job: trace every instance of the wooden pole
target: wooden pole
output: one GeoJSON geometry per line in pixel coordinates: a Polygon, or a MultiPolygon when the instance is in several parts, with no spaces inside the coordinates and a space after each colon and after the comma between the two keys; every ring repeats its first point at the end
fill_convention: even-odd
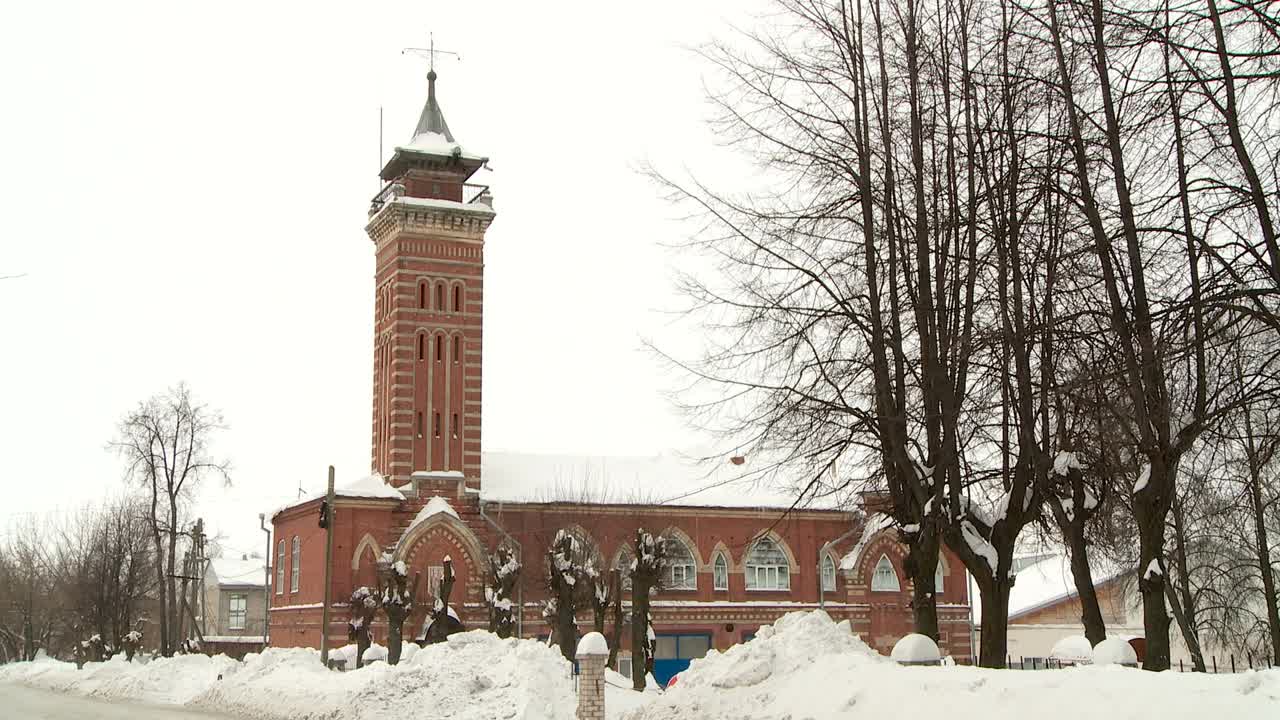
{"type": "Polygon", "coordinates": [[[333,537],[334,501],[334,486],[335,472],[333,466],[329,466],[326,499],[326,533],[324,567],[324,583],[321,634],[321,657],[323,666],[328,667],[329,645],[328,633],[330,617],[331,591],[331,564],[333,537]]]}

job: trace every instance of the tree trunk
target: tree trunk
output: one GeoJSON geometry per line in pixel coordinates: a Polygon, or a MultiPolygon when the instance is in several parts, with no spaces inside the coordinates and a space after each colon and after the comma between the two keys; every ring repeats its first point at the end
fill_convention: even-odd
{"type": "Polygon", "coordinates": [[[1250,414],[1251,408],[1246,406],[1243,413],[1245,428],[1246,449],[1248,454],[1250,507],[1254,522],[1254,547],[1263,586],[1263,599],[1267,617],[1267,623],[1271,649],[1271,656],[1280,660],[1280,609],[1277,605],[1276,584],[1266,524],[1265,507],[1262,495],[1258,453],[1253,434],[1252,420],[1250,414]]]}
{"type": "Polygon", "coordinates": [[[937,532],[926,531],[907,536],[915,541],[908,545],[907,565],[913,582],[913,593],[912,608],[914,632],[931,637],[936,643],[940,638],[939,625],[936,600],[935,573],[940,552],[940,540],[937,532]]]}
{"type": "Polygon", "coordinates": [[[979,665],[988,668],[1002,668],[1006,667],[1007,653],[1008,612],[1010,584],[1006,581],[1002,582],[979,581],[978,585],[982,601],[981,628],[979,654],[979,665]]]}
{"type": "MultiPolygon", "coordinates": [[[[1094,646],[1106,639],[1106,626],[1100,607],[1089,564],[1082,517],[1078,517],[1071,522],[1066,535],[1073,580],[1082,608],[1081,621],[1084,627],[1086,639],[1094,646]]],[[[1085,512],[1079,507],[1075,512],[1080,513],[1085,512]]]]}
{"type": "MultiPolygon", "coordinates": [[[[1167,580],[1163,573],[1149,573],[1148,569],[1154,562],[1158,568],[1164,541],[1164,517],[1152,517],[1159,514],[1144,501],[1140,499],[1141,495],[1153,492],[1153,488],[1148,487],[1134,499],[1135,516],[1138,521],[1140,550],[1138,587],[1143,599],[1144,636],[1146,643],[1146,656],[1143,663],[1144,669],[1155,671],[1167,670],[1170,666],[1169,614],[1166,608],[1165,585],[1167,580]]],[[[1156,473],[1156,468],[1151,469],[1152,476],[1156,473]]]]}
{"type": "Polygon", "coordinates": [[[633,576],[631,619],[632,629],[631,637],[632,649],[632,675],[633,689],[640,691],[645,690],[648,659],[652,654],[649,649],[650,641],[648,636],[649,596],[649,587],[638,574],[633,576]]]}
{"type": "Polygon", "coordinates": [[[178,608],[175,577],[176,565],[177,534],[178,532],[176,503],[174,497],[169,497],[170,504],[169,513],[169,525],[168,544],[164,572],[168,601],[166,609],[168,618],[169,640],[166,655],[171,656],[176,649],[181,640],[177,635],[178,617],[178,608]]]}
{"type": "Polygon", "coordinates": [[[616,667],[616,661],[621,644],[623,623],[621,571],[615,568],[610,571],[611,600],[613,612],[613,626],[609,644],[609,655],[607,663],[607,667],[616,667]]]}

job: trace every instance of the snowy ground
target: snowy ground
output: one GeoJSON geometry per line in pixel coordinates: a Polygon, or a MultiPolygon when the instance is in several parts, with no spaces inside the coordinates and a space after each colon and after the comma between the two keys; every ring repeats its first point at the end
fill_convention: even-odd
{"type": "Polygon", "coordinates": [[[52,691],[9,684],[0,685],[0,704],[3,708],[3,716],[28,720],[82,720],[90,718],[94,720],[236,720],[232,716],[172,706],[149,705],[136,702],[122,702],[80,697],[52,691]]]}
{"type": "MultiPolygon", "coordinates": [[[[1111,720],[1158,717],[1162,720],[1280,718],[1280,670],[1227,675],[1159,674],[1115,666],[1032,672],[984,670],[960,667],[901,667],[870,650],[842,624],[819,611],[789,614],[750,642],[694,662],[669,692],[632,693],[622,677],[610,672],[606,678],[606,707],[612,720],[739,720],[948,717],[957,720],[1105,718],[1111,720]]],[[[480,630],[449,637],[449,642],[409,652],[398,667],[381,664],[340,674],[322,669],[314,649],[272,649],[239,662],[222,657],[187,656],[132,665],[117,659],[76,670],[73,664],[48,660],[0,666],[0,683],[16,683],[99,698],[166,703],[254,718],[379,718],[395,717],[524,720],[572,720],[576,706],[570,667],[555,649],[530,640],[501,640],[480,630]]],[[[0,700],[9,688],[0,684],[0,700]]]]}

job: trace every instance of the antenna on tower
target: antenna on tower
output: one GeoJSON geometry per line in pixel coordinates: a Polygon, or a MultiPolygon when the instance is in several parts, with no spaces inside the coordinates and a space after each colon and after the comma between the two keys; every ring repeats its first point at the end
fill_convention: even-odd
{"type": "Polygon", "coordinates": [[[433,33],[429,33],[429,43],[427,48],[404,48],[401,55],[411,52],[425,56],[429,62],[429,73],[434,71],[434,59],[437,54],[444,55],[450,55],[459,61],[462,59],[459,53],[451,51],[439,50],[435,49],[433,33]]]}

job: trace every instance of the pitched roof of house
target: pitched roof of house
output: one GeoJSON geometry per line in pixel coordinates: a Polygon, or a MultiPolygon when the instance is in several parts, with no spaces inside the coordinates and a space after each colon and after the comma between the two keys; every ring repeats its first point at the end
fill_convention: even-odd
{"type": "Polygon", "coordinates": [[[241,555],[237,557],[227,558],[218,558],[211,561],[206,576],[206,585],[231,586],[244,586],[265,587],[266,564],[261,557],[249,557],[241,555]]]}
{"type": "MultiPolygon", "coordinates": [[[[1079,594],[1076,590],[1068,556],[1064,552],[1052,551],[1029,558],[1030,563],[1016,572],[1016,580],[1010,592],[1009,607],[1009,618],[1011,622],[1017,618],[1038,610],[1075,598],[1079,594]]],[[[1093,560],[1090,565],[1095,588],[1119,579],[1129,573],[1126,569],[1101,560],[1093,560]]],[[[982,608],[980,595],[975,588],[972,601],[976,620],[980,621],[982,608]]]]}

